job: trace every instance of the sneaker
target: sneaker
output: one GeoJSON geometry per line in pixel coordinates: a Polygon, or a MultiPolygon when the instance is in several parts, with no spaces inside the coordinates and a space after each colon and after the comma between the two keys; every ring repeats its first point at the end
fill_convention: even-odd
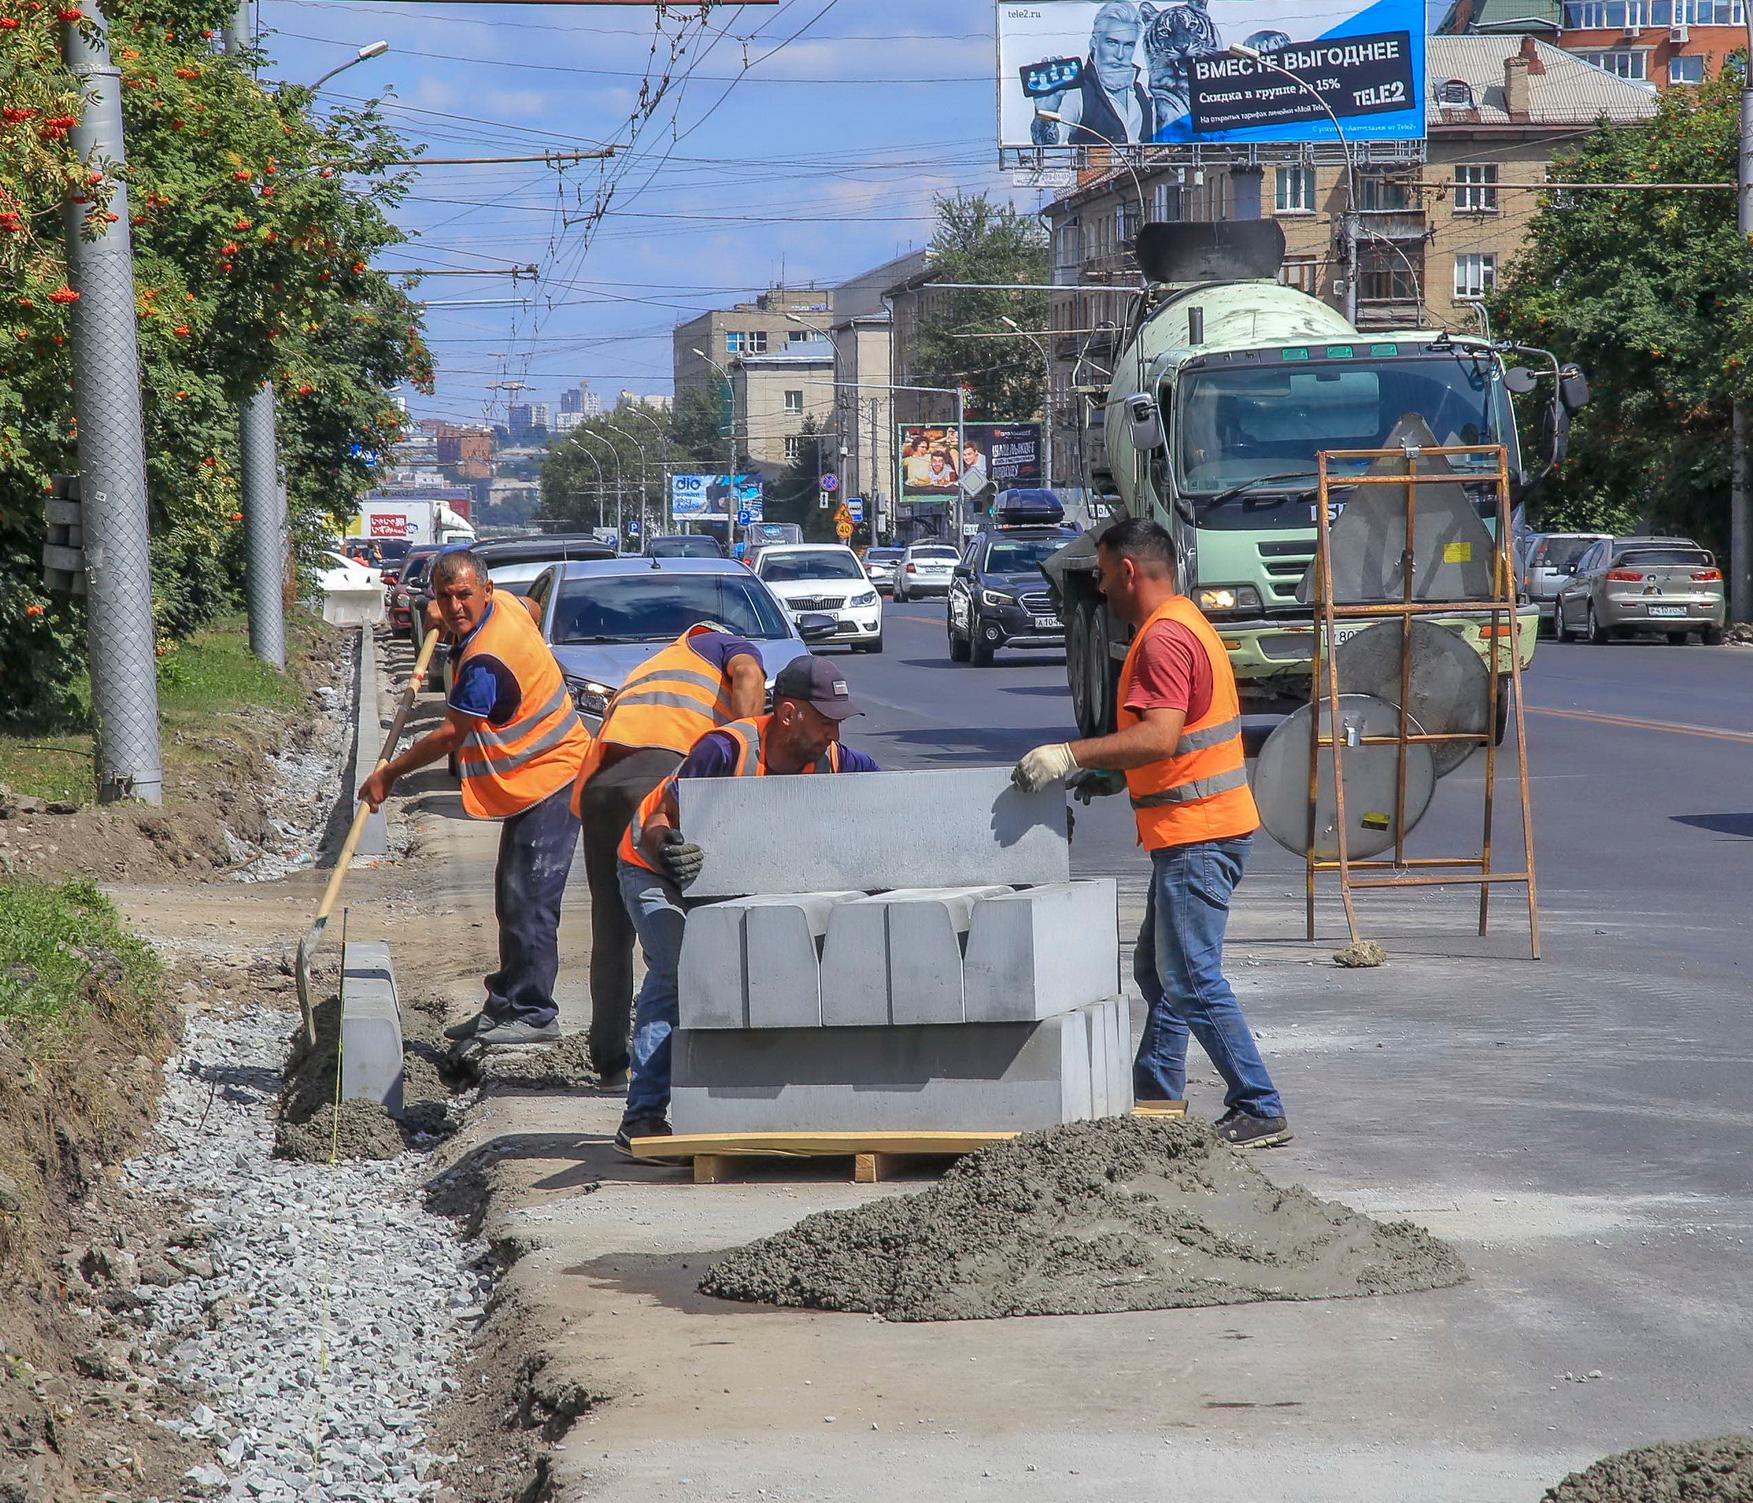
{"type": "Polygon", "coordinates": [[[444,1037],[450,1040],[457,1041],[472,1039],[483,1026],[492,1027],[493,1021],[487,1010],[484,1008],[472,1016],[443,1030],[444,1037]]]}
{"type": "Polygon", "coordinates": [[[655,1159],[633,1154],[632,1140],[636,1138],[663,1137],[673,1136],[673,1129],[663,1117],[628,1117],[624,1118],[614,1137],[613,1146],[622,1156],[639,1163],[680,1163],[680,1159],[655,1159]]]}
{"type": "Polygon", "coordinates": [[[516,1019],[495,1022],[490,1019],[483,1019],[488,1026],[478,1028],[471,1041],[483,1045],[526,1045],[557,1042],[562,1037],[557,1020],[540,1026],[516,1019]]]}
{"type": "Polygon", "coordinates": [[[1258,1148],[1282,1145],[1291,1141],[1293,1136],[1283,1116],[1260,1117],[1238,1109],[1233,1109],[1214,1125],[1214,1130],[1221,1139],[1236,1148],[1258,1148]]]}

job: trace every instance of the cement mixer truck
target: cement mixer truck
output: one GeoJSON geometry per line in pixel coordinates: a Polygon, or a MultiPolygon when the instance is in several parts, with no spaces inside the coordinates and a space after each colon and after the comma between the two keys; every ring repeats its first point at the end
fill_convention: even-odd
{"type": "MultiPolygon", "coordinates": [[[[1506,446],[1514,503],[1519,503],[1563,454],[1571,413],[1588,401],[1583,373],[1545,352],[1429,328],[1362,333],[1332,306],[1275,280],[1283,255],[1283,233],[1274,221],[1144,225],[1134,250],[1146,279],[1103,402],[1105,445],[1084,479],[1109,514],[1152,516],[1176,539],[1181,583],[1225,640],[1246,707],[1269,711],[1307,702],[1314,619],[1302,585],[1316,550],[1317,453],[1324,450],[1376,449],[1395,444],[1506,446]],[[1525,471],[1511,394],[1522,393],[1541,410],[1548,454],[1538,475],[1525,471]]],[[[1108,611],[1096,586],[1095,542],[1104,520],[1044,564],[1065,624],[1067,672],[1076,721],[1086,736],[1113,729],[1115,690],[1130,631],[1108,611]]],[[[1496,465],[1483,457],[1455,456],[1448,461],[1489,527],[1497,517],[1496,465]]],[[[1533,656],[1538,619],[1532,607],[1518,615],[1514,636],[1496,642],[1506,674],[1511,639],[1525,667],[1533,656]]],[[[1490,641],[1488,616],[1441,617],[1484,656],[1490,641]]],[[[1330,516],[1343,509],[1348,492],[1330,481],[1330,516]]]]}

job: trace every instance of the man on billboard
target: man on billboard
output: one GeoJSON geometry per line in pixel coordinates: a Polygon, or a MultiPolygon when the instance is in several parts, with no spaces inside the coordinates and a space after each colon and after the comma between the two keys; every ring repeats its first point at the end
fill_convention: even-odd
{"type": "Polygon", "coordinates": [[[1144,24],[1140,6],[1131,0],[1109,0],[1096,11],[1092,25],[1089,55],[1075,89],[1041,95],[1033,100],[1036,109],[1060,115],[1058,122],[1035,117],[1030,135],[1035,145],[1097,145],[1152,141],[1156,130],[1156,113],[1152,96],[1141,83],[1136,55],[1144,24]]]}

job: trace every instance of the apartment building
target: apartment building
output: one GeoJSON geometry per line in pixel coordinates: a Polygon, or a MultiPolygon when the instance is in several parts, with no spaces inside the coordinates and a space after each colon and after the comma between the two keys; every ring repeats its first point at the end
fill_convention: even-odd
{"type": "Polygon", "coordinates": [[[1574,55],[1622,79],[1664,89],[1671,86],[1693,86],[1719,74],[1730,53],[1746,51],[1748,41],[1743,0],[1562,0],[1559,44],[1574,55]]]}

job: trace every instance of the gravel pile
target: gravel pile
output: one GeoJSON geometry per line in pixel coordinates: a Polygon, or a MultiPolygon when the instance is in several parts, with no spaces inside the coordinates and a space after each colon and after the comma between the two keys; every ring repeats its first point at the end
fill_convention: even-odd
{"type": "Polygon", "coordinates": [[[188,1473],[187,1485],[196,1495],[268,1503],[314,1499],[400,1503],[434,1496],[436,1458],[425,1448],[425,1417],[457,1384],[452,1374],[463,1340],[482,1318],[492,1281],[484,1249],[456,1238],[450,1224],[422,1209],[419,1192],[424,1166],[416,1157],[326,1165],[275,1160],[273,1110],[280,1089],[288,1013],[261,1007],[232,1014],[192,1013],[182,1054],[169,1061],[159,1126],[169,1150],[128,1164],[129,1177],[146,1189],[183,1202],[207,1241],[161,1284],[141,1286],[167,1367],[206,1393],[172,1429],[211,1441],[213,1461],[188,1473]]]}
{"type": "Polygon", "coordinates": [[[345,770],[350,755],[352,694],[324,684],[314,690],[317,702],[308,740],[289,739],[284,749],[265,754],[274,775],[273,812],[268,816],[273,838],[264,849],[252,846],[226,830],[226,843],[239,867],[232,875],[234,881],[254,883],[274,880],[311,865],[337,803],[337,768],[345,770]]]}
{"type": "Polygon", "coordinates": [[[1734,1435],[1692,1442],[1656,1444],[1610,1456],[1567,1478],[1544,1494],[1542,1503],[1753,1503],[1753,1435],[1734,1435]]]}
{"type": "Polygon", "coordinates": [[[730,1299],[876,1313],[893,1320],[918,1321],[1093,1313],[1410,1292],[1460,1283],[1466,1275],[1455,1251],[1410,1222],[1383,1224],[1299,1188],[1280,1189],[1202,1124],[1164,1119],[1109,1118],[1027,1134],[965,1157],[928,1191],[811,1215],[792,1228],[735,1252],[706,1274],[701,1291],[730,1299]]]}

